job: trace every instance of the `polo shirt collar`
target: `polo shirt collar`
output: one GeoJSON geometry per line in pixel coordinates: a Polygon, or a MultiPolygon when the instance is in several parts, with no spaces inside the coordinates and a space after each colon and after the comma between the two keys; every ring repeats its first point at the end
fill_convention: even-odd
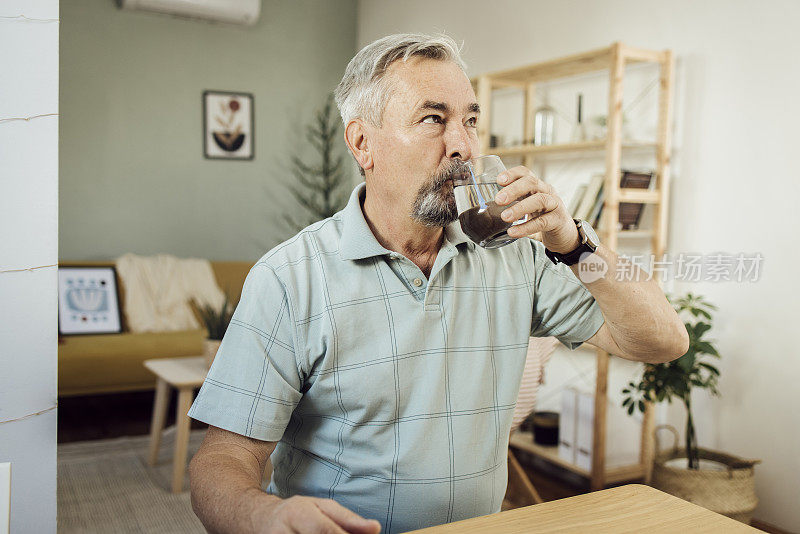
{"type": "Polygon", "coordinates": [[[342,211],[342,231],[340,243],[340,257],[345,260],[354,260],[367,258],[391,253],[379,243],[372,232],[364,217],[361,206],[361,199],[365,194],[366,184],[363,182],[356,186],[351,194],[347,204],[342,211]]]}
{"type": "MultiPolygon", "coordinates": [[[[376,239],[364,217],[361,205],[361,200],[365,194],[366,184],[363,182],[356,186],[351,194],[347,204],[342,211],[342,231],[340,245],[340,257],[345,260],[358,260],[380,255],[392,254],[392,252],[383,247],[376,239]]],[[[465,243],[471,248],[475,246],[461,229],[458,220],[445,227],[445,240],[454,246],[465,243]]]]}

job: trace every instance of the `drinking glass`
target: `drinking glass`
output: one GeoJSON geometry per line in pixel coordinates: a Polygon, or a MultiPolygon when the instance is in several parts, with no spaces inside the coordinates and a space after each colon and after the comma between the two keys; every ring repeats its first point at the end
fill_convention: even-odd
{"type": "Polygon", "coordinates": [[[501,188],[497,183],[497,176],[507,170],[500,158],[494,154],[475,158],[465,163],[461,172],[457,173],[453,181],[455,201],[462,230],[470,239],[481,247],[489,249],[501,247],[518,239],[508,236],[507,231],[510,227],[527,222],[527,215],[517,221],[509,222],[502,220],[500,213],[517,203],[516,201],[502,206],[496,204],[494,198],[501,188]]]}

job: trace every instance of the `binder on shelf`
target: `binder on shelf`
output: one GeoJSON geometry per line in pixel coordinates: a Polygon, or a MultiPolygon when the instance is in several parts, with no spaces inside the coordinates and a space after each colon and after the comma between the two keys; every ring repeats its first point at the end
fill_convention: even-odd
{"type": "Polygon", "coordinates": [[[577,391],[573,388],[564,388],[561,393],[561,412],[559,418],[559,437],[558,454],[560,458],[570,463],[575,463],[575,436],[577,417],[577,391]]]}
{"type": "MultiPolygon", "coordinates": [[[[639,224],[645,204],[639,203],[620,202],[619,207],[619,222],[622,230],[631,230],[638,229],[639,224]]],[[[650,171],[644,171],[622,170],[622,174],[620,184],[620,188],[650,189],[654,173],[650,171]]]]}
{"type": "Polygon", "coordinates": [[[575,433],[575,464],[580,468],[591,472],[592,461],[593,439],[594,413],[594,394],[587,392],[577,392],[577,413],[575,433]]]}

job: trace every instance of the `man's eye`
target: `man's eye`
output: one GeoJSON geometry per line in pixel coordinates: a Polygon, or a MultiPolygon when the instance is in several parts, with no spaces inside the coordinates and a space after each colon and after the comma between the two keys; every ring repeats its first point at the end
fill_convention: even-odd
{"type": "Polygon", "coordinates": [[[422,123],[434,124],[435,123],[442,123],[443,121],[442,117],[441,117],[437,115],[430,115],[423,118],[422,123]]]}
{"type": "Polygon", "coordinates": [[[469,119],[468,119],[466,124],[471,127],[476,127],[477,125],[477,117],[473,117],[469,119]]]}

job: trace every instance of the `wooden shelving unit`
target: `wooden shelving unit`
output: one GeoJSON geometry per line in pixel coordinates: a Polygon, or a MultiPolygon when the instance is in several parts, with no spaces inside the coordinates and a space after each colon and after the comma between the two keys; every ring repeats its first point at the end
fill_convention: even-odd
{"type": "MultiPolygon", "coordinates": [[[[607,137],[601,140],[565,144],[538,146],[527,144],[515,146],[490,148],[488,127],[478,130],[482,153],[502,156],[522,156],[524,165],[532,167],[537,157],[595,152],[604,153],[605,163],[604,202],[601,241],[616,251],[619,239],[636,238],[650,240],[652,254],[661,257],[666,246],[670,170],[672,91],[674,68],[673,54],[670,50],[658,51],[639,49],[617,42],[608,47],[549,61],[481,75],[473,80],[482,113],[481,125],[491,125],[492,92],[497,89],[518,88],[524,92],[524,139],[532,139],[534,131],[533,117],[536,107],[536,86],[540,83],[597,71],[607,71],[609,82],[607,137]],[[643,62],[657,64],[659,69],[658,121],[656,142],[630,142],[622,140],[622,112],[624,68],[629,65],[643,62]],[[655,188],[651,190],[619,188],[622,151],[655,150],[655,188]],[[652,230],[616,231],[620,202],[636,202],[652,204],[654,225],[652,230]]],[[[606,418],[609,353],[596,349],[595,419],[593,433],[592,469],[586,471],[559,458],[556,448],[538,446],[527,436],[518,433],[511,436],[511,445],[531,453],[588,478],[592,489],[600,489],[609,484],[640,479],[649,481],[653,455],[653,421],[652,406],[648,404],[644,415],[639,464],[606,469],[606,418]]]]}

